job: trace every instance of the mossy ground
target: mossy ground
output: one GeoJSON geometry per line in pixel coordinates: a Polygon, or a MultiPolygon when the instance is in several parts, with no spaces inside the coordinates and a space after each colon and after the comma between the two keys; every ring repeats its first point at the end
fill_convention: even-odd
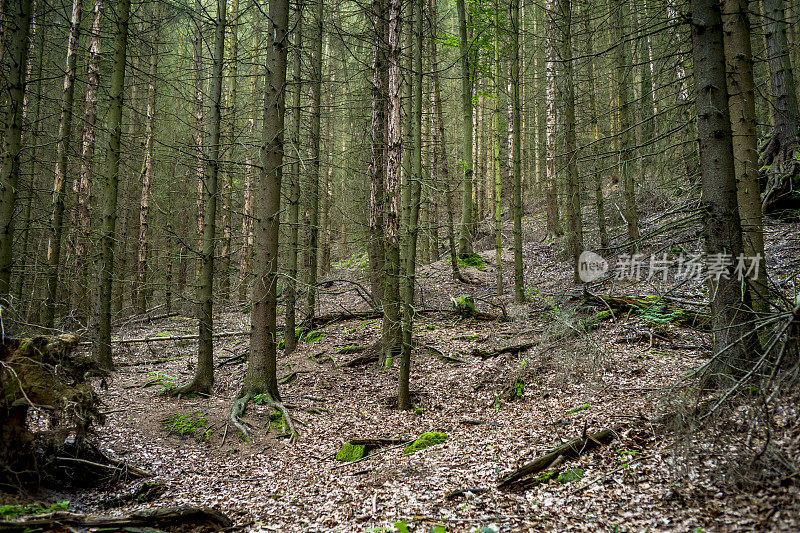
{"type": "Polygon", "coordinates": [[[461,267],[472,267],[481,270],[485,268],[485,262],[481,256],[476,253],[472,253],[474,254],[468,256],[462,257],[458,257],[457,261],[460,268],[461,267]]]}
{"type": "Polygon", "coordinates": [[[187,436],[195,436],[198,441],[206,441],[210,435],[211,428],[208,428],[198,434],[198,430],[208,427],[208,420],[207,415],[200,413],[195,413],[191,414],[175,414],[167,417],[161,421],[162,428],[169,433],[184,437],[187,436]]]}
{"type": "Polygon", "coordinates": [[[407,445],[402,452],[405,454],[411,454],[428,447],[431,446],[443,443],[448,439],[448,435],[441,432],[424,432],[414,442],[407,445]]]}
{"type": "Polygon", "coordinates": [[[0,518],[13,518],[25,516],[39,515],[56,511],[67,511],[69,506],[70,501],[62,501],[51,504],[49,507],[42,507],[38,505],[0,505],[0,518]]]}

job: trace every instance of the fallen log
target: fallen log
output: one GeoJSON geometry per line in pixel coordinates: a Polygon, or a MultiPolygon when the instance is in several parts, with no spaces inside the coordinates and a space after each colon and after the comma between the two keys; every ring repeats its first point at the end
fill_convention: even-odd
{"type": "Polygon", "coordinates": [[[589,321],[589,327],[609,318],[616,319],[626,315],[639,316],[656,323],[672,323],[699,330],[708,330],[711,326],[711,316],[707,313],[696,311],[670,303],[668,299],[657,296],[634,297],[628,296],[596,295],[585,293],[579,297],[586,303],[600,306],[604,309],[594,315],[589,321]]]}
{"type": "MultiPolygon", "coordinates": [[[[146,337],[126,339],[112,339],[112,344],[127,344],[146,343],[168,341],[199,340],[199,334],[186,334],[188,335],[170,336],[162,336],[146,337]]],[[[221,332],[213,334],[213,338],[222,338],[236,336],[250,336],[250,330],[244,331],[235,331],[221,332]]],[[[80,346],[92,345],[91,340],[79,343],[80,346]]]]}
{"type": "Polygon", "coordinates": [[[485,360],[491,358],[507,353],[517,353],[529,350],[536,345],[532,342],[511,345],[491,350],[483,350],[478,348],[472,349],[472,355],[485,360]]]}
{"type": "Polygon", "coordinates": [[[111,528],[116,531],[125,528],[150,527],[165,530],[177,529],[186,530],[188,525],[201,526],[218,530],[233,527],[233,522],[225,515],[215,509],[183,506],[165,508],[147,509],[135,512],[129,515],[120,517],[99,517],[72,513],[58,512],[43,516],[19,520],[0,521],[0,532],[10,532],[38,530],[45,530],[55,532],[64,532],[73,531],[73,528],[111,528]]]}
{"type": "Polygon", "coordinates": [[[621,426],[613,428],[607,428],[593,434],[588,434],[570,441],[557,447],[502,478],[497,488],[506,488],[518,484],[523,478],[541,471],[547,468],[559,458],[574,459],[586,452],[602,445],[606,445],[616,439],[621,426]]]}

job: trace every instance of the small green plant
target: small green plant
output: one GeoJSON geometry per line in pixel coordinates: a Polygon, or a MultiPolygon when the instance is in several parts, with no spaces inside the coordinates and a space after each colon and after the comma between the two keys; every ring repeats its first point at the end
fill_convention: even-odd
{"type": "Polygon", "coordinates": [[[514,386],[514,396],[518,398],[522,398],[524,394],[524,383],[523,379],[520,377],[515,381],[514,386]]]}
{"type": "Polygon", "coordinates": [[[447,434],[440,432],[424,432],[414,442],[407,445],[402,452],[405,454],[411,454],[428,447],[445,442],[448,438],[447,434]]]}
{"type": "Polygon", "coordinates": [[[563,472],[559,474],[557,479],[560,483],[564,484],[579,480],[584,477],[584,470],[579,468],[574,468],[572,469],[568,469],[563,472]]]}
{"type": "Polygon", "coordinates": [[[422,415],[423,413],[423,411],[421,407],[420,407],[416,404],[412,404],[413,409],[416,415],[422,415]]]}
{"type": "Polygon", "coordinates": [[[266,405],[270,403],[270,399],[269,395],[261,393],[254,395],[251,399],[253,403],[255,403],[259,405],[266,405]]]}
{"type": "Polygon", "coordinates": [[[36,505],[4,505],[0,506],[0,517],[5,518],[14,518],[24,516],[40,515],[43,514],[58,511],[64,511],[68,510],[70,502],[65,500],[51,504],[49,507],[43,507],[36,505]]]}
{"type": "Polygon", "coordinates": [[[582,411],[590,409],[591,405],[587,403],[574,408],[569,410],[565,412],[565,416],[567,416],[575,414],[582,411]]]}

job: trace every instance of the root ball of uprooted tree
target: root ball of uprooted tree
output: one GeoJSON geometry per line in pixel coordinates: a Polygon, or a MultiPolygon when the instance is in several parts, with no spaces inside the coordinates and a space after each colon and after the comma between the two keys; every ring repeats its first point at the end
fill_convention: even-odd
{"type": "MultiPolygon", "coordinates": [[[[96,483],[98,479],[116,477],[124,470],[121,466],[107,458],[89,439],[93,425],[105,421],[99,409],[100,399],[88,380],[88,375],[100,372],[91,358],[72,352],[78,344],[78,338],[73,335],[63,335],[56,337],[41,336],[30,339],[5,338],[0,344],[0,488],[21,488],[53,483],[79,485],[96,483]]],[[[128,474],[142,474],[135,469],[129,469],[128,474]]]]}

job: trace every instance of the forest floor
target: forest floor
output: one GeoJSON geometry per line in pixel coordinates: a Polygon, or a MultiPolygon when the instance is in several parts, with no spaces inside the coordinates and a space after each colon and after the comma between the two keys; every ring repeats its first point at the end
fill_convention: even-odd
{"type": "MultiPolygon", "coordinates": [[[[269,428],[269,409],[252,403],[244,419],[254,428],[254,438],[244,443],[227,423],[233,399],[246,366],[242,363],[219,366],[211,398],[175,399],[158,395],[160,387],[187,382],[194,372],[196,343],[190,340],[124,344],[114,353],[119,369],[101,393],[108,421],[99,431],[101,446],[111,456],[150,470],[167,489],[157,500],[101,512],[100,502],[135,491],[141,480],[76,494],[40,494],[39,498],[70,499],[73,511],[121,514],[145,507],[185,504],[218,508],[244,529],[271,531],[395,531],[395,522],[405,522],[411,531],[429,531],[438,523],[448,532],[471,531],[585,530],[590,531],[673,531],[800,530],[800,494],[796,483],[773,482],[738,490],[732,477],[712,461],[701,461],[657,419],[665,413],[680,410],[682,384],[687,372],[704,364],[710,356],[710,334],[670,324],[655,324],[642,317],[619,316],[586,333],[579,325],[583,316],[576,306],[580,287],[571,283],[571,271],[554,244],[543,240],[541,219],[526,218],[525,261],[529,303],[514,306],[508,298],[495,298],[494,249],[481,250],[485,268],[464,268],[471,284],[451,281],[447,258],[419,269],[420,307],[440,309],[417,317],[411,379],[417,411],[401,412],[392,407],[397,381],[397,365],[382,370],[373,364],[348,368],[341,365],[360,354],[341,354],[342,347],[370,345],[380,337],[380,320],[343,320],[319,329],[324,336],[314,342],[301,342],[295,354],[279,357],[279,378],[290,377],[280,391],[299,423],[300,438],[292,444],[269,428]],[[579,479],[564,484],[555,480],[519,493],[496,488],[500,478],[558,445],[585,433],[620,426],[618,440],[559,467],[580,474],[579,479]],[[396,447],[357,463],[341,463],[333,456],[348,439],[381,437],[410,440],[427,431],[447,432],[447,441],[406,456],[396,447]],[[509,321],[462,319],[449,312],[451,295],[474,294],[480,311],[495,314],[500,310],[484,301],[500,302],[507,307],[509,321]],[[193,436],[177,436],[164,430],[165,417],[199,413],[209,424],[193,436]],[[526,342],[534,343],[530,350],[485,358],[473,354],[474,349],[484,350],[526,342]],[[525,387],[510,399],[501,399],[503,389],[521,379],[525,387]],[[451,491],[479,489],[452,497],[451,491]],[[429,346],[454,359],[441,358],[429,346]]],[[[773,224],[767,229],[770,267],[796,273],[800,246],[796,224],[773,224]]],[[[196,320],[176,315],[153,322],[129,322],[115,330],[115,339],[158,338],[196,333],[196,320]]],[[[320,313],[365,308],[348,283],[336,283],[320,294],[320,313]]],[[[659,294],[666,289],[656,283],[624,284],[607,282],[591,288],[597,294],[659,294]]],[[[217,331],[248,331],[249,314],[234,308],[217,313],[217,331]]],[[[248,336],[229,336],[215,341],[217,360],[246,352],[248,336]]],[[[703,298],[700,284],[671,293],[688,301],[703,298]]],[[[511,250],[503,250],[506,289],[510,292],[513,267],[511,250]]],[[[358,270],[341,263],[330,279],[359,278],[358,270]]],[[[797,291],[795,274],[782,277],[786,291],[797,291]]],[[[698,246],[697,234],[683,234],[683,247],[698,246]]]]}

